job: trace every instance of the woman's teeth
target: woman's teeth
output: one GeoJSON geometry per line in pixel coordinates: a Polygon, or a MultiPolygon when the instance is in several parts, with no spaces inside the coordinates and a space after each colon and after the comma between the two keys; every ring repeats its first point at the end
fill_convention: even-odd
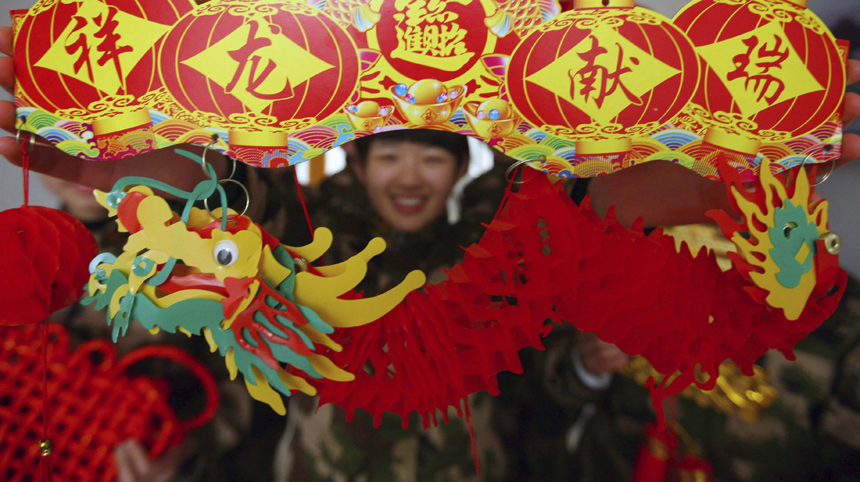
{"type": "Polygon", "coordinates": [[[409,207],[412,207],[420,205],[424,203],[424,199],[419,197],[413,197],[405,198],[399,197],[394,200],[398,204],[409,207]]]}

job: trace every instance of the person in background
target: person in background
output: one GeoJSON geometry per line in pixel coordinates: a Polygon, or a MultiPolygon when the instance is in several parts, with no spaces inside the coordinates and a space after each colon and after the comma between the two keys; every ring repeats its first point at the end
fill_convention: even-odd
{"type": "MultiPolygon", "coordinates": [[[[704,211],[713,208],[728,208],[723,185],[705,180],[684,168],[666,163],[646,163],[612,175],[594,179],[588,186],[596,210],[602,215],[611,204],[616,206],[619,220],[628,225],[637,217],[644,217],[646,225],[683,224],[704,220],[704,211]],[[680,198],[689,200],[682,205],[672,201],[680,198]]],[[[169,152],[156,152],[131,160],[111,162],[108,167],[101,163],[92,163],[48,149],[36,149],[31,156],[31,170],[104,190],[109,189],[115,180],[126,175],[147,175],[188,190],[203,178],[199,166],[189,163],[177,163],[169,152]]],[[[257,197],[263,208],[250,214],[256,221],[267,222],[284,211],[273,207],[282,204],[283,200],[265,194],[257,197]]],[[[410,210],[430,206],[421,196],[398,196],[399,192],[392,192],[392,205],[410,210]]],[[[843,155],[840,166],[854,159],[860,152],[860,138],[847,134],[843,140],[843,155]]],[[[20,154],[13,138],[1,138],[0,153],[14,164],[20,165],[20,154]]],[[[3,101],[0,105],[0,127],[8,131],[14,131],[14,105],[3,101]]],[[[13,82],[12,58],[0,58],[0,84],[10,89],[13,82]]],[[[850,123],[860,112],[860,97],[850,94],[846,99],[845,121],[850,123]]],[[[11,29],[0,29],[0,52],[11,55],[11,29]]],[[[398,451],[390,461],[369,468],[389,472],[399,470],[398,462],[401,458],[398,451]]],[[[852,62],[848,79],[852,82],[860,78],[860,63],[852,62]]],[[[213,164],[222,176],[227,173],[227,164],[218,158],[213,164]]],[[[455,445],[452,439],[442,445],[446,450],[455,445]]],[[[453,480],[441,472],[437,472],[443,480],[453,480]]],[[[280,221],[296,221],[287,215],[280,221]]],[[[294,223],[285,234],[296,231],[294,223]]],[[[466,444],[459,453],[469,453],[466,444]]],[[[272,228],[271,233],[277,236],[282,233],[272,228]]],[[[338,463],[350,464],[351,460],[343,460],[338,463]]],[[[479,447],[479,453],[491,453],[479,447]]],[[[405,446],[414,446],[415,442],[410,441],[405,446]]]]}
{"type": "MultiPolygon", "coordinates": [[[[374,236],[386,240],[386,251],[371,260],[366,276],[357,289],[370,296],[381,293],[400,281],[412,270],[419,269],[426,273],[430,284],[444,279],[443,270],[462,260],[462,247],[477,242],[483,231],[482,222],[489,222],[502,198],[506,183],[502,174],[484,176],[467,186],[463,199],[481,199],[479,203],[463,203],[461,219],[456,223],[449,223],[446,207],[455,185],[467,172],[470,154],[467,140],[463,135],[429,130],[395,130],[357,139],[347,147],[350,153],[347,169],[326,180],[315,194],[312,209],[314,226],[327,226],[334,234],[334,242],[325,259],[327,264],[346,259],[358,253],[374,236]]],[[[329,405],[316,409],[316,400],[295,396],[290,402],[288,429],[280,447],[276,475],[278,481],[355,480],[384,481],[443,480],[447,481],[476,480],[468,431],[462,420],[453,415],[450,422],[428,430],[421,429],[421,419],[414,414],[407,429],[402,429],[400,418],[392,414],[384,415],[381,428],[374,428],[371,416],[360,409],[348,424],[343,409],[329,405]]],[[[491,397],[482,394],[471,398],[476,438],[483,480],[502,480],[504,453],[491,425],[491,397]]]]}

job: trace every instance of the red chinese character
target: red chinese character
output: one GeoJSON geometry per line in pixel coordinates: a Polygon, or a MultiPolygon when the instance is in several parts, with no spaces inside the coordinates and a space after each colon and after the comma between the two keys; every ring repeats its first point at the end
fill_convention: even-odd
{"type": "Polygon", "coordinates": [[[122,81],[124,78],[122,71],[119,55],[133,51],[132,47],[127,45],[123,46],[117,44],[122,39],[120,35],[116,33],[116,29],[119,24],[114,18],[119,9],[113,6],[109,6],[107,16],[102,22],[102,15],[93,18],[94,23],[101,28],[93,36],[102,40],[96,48],[103,55],[97,60],[98,66],[103,66],[109,61],[113,61],[117,72],[118,78],[122,81]]]}
{"type": "MultiPolygon", "coordinates": [[[[266,64],[262,72],[257,73],[260,62],[263,58],[256,54],[257,50],[273,45],[271,39],[264,37],[257,37],[259,22],[251,22],[248,37],[245,45],[228,53],[232,59],[240,63],[231,81],[225,88],[225,93],[232,93],[250,61],[250,68],[247,91],[259,99],[272,100],[286,99],[292,97],[294,93],[288,78],[284,78],[285,86],[281,91],[273,94],[262,93],[257,90],[267,79],[277,66],[276,62],[270,58],[265,59],[266,64]]],[[[276,30],[276,26],[268,25],[272,30],[276,30]]]]}
{"type": "Polygon", "coordinates": [[[783,63],[789,56],[789,49],[780,50],[782,39],[774,35],[775,41],[773,48],[768,48],[767,44],[762,45],[756,54],[757,58],[753,62],[753,55],[756,48],[759,44],[758,38],[754,35],[742,41],[748,47],[747,52],[737,55],[733,59],[735,70],[728,73],[727,78],[730,81],[741,78],[745,79],[745,87],[748,91],[752,85],[753,92],[758,92],[758,101],[765,100],[769,105],[773,105],[778,100],[785,89],[784,81],[768,73],[772,68],[781,69],[783,63]],[[747,70],[752,62],[760,71],[751,76],[747,70]]]}
{"type": "Polygon", "coordinates": [[[90,49],[88,44],[86,36],[82,31],[71,45],[67,42],[71,38],[73,34],[87,25],[87,21],[84,17],[75,16],[71,18],[75,23],[75,27],[66,39],[65,48],[66,52],[71,55],[80,54],[74,64],[74,70],[77,75],[81,68],[85,63],[90,82],[94,82],[94,75],[91,60],[89,54],[90,49]]]}
{"type": "MultiPolygon", "coordinates": [[[[592,93],[597,92],[593,98],[597,106],[601,108],[606,98],[611,95],[619,88],[634,105],[642,105],[642,100],[628,89],[621,80],[621,75],[632,72],[631,67],[623,67],[624,59],[624,52],[620,44],[616,44],[620,50],[615,71],[610,72],[609,68],[597,64],[598,57],[608,53],[607,49],[600,46],[596,37],[591,35],[592,47],[588,52],[578,54],[581,59],[587,62],[586,66],[575,72],[572,68],[569,72],[571,82],[570,91],[571,98],[575,100],[578,95],[584,95],[586,103],[591,97],[592,93]],[[583,85],[581,89],[577,89],[579,83],[583,85]]],[[[633,65],[639,65],[639,60],[632,56],[630,60],[633,65]]]]}

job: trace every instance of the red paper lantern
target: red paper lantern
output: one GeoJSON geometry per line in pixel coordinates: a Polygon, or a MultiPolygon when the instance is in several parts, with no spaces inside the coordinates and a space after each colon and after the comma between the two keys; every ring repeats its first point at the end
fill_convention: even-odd
{"type": "Polygon", "coordinates": [[[577,139],[577,156],[629,152],[632,137],[647,134],[659,128],[681,111],[694,94],[698,80],[698,61],[694,48],[686,36],[667,19],[648,10],[636,7],[633,0],[613,0],[610,7],[604,7],[601,0],[577,0],[575,10],[565,13],[541,26],[521,43],[511,58],[505,86],[516,109],[530,122],[556,135],[577,139]]]}
{"type": "MultiPolygon", "coordinates": [[[[149,0],[142,2],[131,0],[112,0],[75,2],[42,0],[21,18],[13,55],[29,68],[16,70],[16,95],[26,103],[71,120],[90,121],[108,111],[114,114],[138,109],[137,98],[160,87],[160,79],[155,67],[159,40],[179,18],[192,10],[194,3],[189,1],[149,0]],[[133,37],[121,34],[130,29],[138,33],[133,37]]],[[[138,126],[125,124],[124,129],[138,126]]]]}
{"type": "Polygon", "coordinates": [[[358,84],[359,67],[357,50],[351,37],[330,18],[306,2],[226,0],[204,4],[177,23],[166,37],[160,57],[160,69],[166,88],[182,109],[192,113],[191,121],[207,127],[251,131],[252,140],[231,138],[231,144],[277,147],[286,145],[286,133],[311,125],[340,110],[348,101],[358,84]],[[264,137],[270,132],[274,135],[271,140],[264,137]]]}
{"type": "Polygon", "coordinates": [[[834,39],[822,22],[806,6],[806,0],[752,0],[744,2],[729,2],[713,0],[699,0],[688,4],[675,18],[674,23],[688,34],[702,60],[702,80],[692,102],[692,116],[682,120],[679,126],[705,135],[705,142],[745,154],[756,154],[762,142],[779,142],[802,136],[816,129],[840,112],[845,86],[845,66],[834,39]]]}
{"type": "Polygon", "coordinates": [[[0,325],[9,326],[36,323],[46,319],[50,314],[75,302],[80,296],[89,278],[88,263],[97,253],[96,242],[89,230],[73,217],[63,212],[48,208],[31,206],[7,210],[0,213],[0,252],[4,253],[6,260],[0,267],[0,325]]]}

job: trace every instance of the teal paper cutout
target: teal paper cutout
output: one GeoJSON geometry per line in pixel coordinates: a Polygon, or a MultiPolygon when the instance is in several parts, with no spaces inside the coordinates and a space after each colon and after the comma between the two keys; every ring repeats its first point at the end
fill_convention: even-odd
{"type": "Polygon", "coordinates": [[[792,289],[800,285],[801,277],[813,269],[813,259],[816,252],[816,243],[819,238],[817,227],[814,222],[807,221],[807,215],[804,207],[795,205],[787,198],[783,207],[775,209],[774,218],[775,227],[769,229],[769,236],[774,247],[769,251],[770,255],[780,271],[776,275],[777,281],[785,288],[792,289]],[[810,253],[803,263],[798,262],[795,258],[805,242],[808,246],[810,253]]]}

